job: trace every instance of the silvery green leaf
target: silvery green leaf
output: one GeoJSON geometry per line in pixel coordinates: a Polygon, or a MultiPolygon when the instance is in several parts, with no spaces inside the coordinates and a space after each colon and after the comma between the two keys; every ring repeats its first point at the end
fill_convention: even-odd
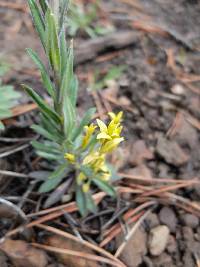
{"type": "Polygon", "coordinates": [[[68,51],[67,64],[66,64],[62,79],[61,83],[60,92],[59,102],[62,103],[63,99],[70,97],[70,88],[71,82],[73,78],[73,58],[74,60],[73,53],[73,49],[72,44],[68,51]]]}
{"type": "Polygon", "coordinates": [[[64,165],[59,166],[48,178],[41,186],[39,190],[40,192],[45,193],[43,192],[48,192],[52,190],[57,187],[57,186],[67,174],[69,170],[67,164],[62,164],[64,165]]]}
{"type": "Polygon", "coordinates": [[[67,97],[65,97],[64,100],[63,104],[63,108],[62,113],[63,111],[64,125],[64,129],[65,135],[70,141],[71,139],[71,135],[72,131],[76,126],[76,117],[75,110],[71,103],[70,99],[67,97]]]}
{"type": "Polygon", "coordinates": [[[82,190],[81,187],[82,186],[77,185],[76,188],[76,202],[79,210],[82,216],[86,216],[87,214],[86,200],[85,195],[82,190]]]}
{"type": "Polygon", "coordinates": [[[29,8],[30,6],[31,13],[35,27],[39,35],[39,36],[44,48],[45,48],[45,31],[44,20],[42,16],[35,0],[28,0],[29,8]]]}
{"type": "Polygon", "coordinates": [[[48,9],[46,13],[46,29],[47,29],[46,33],[46,37],[49,56],[49,58],[52,68],[58,73],[60,70],[60,51],[59,46],[58,31],[54,15],[50,9],[48,9]]]}
{"type": "Polygon", "coordinates": [[[29,55],[32,59],[36,65],[39,69],[41,73],[42,80],[45,87],[50,96],[55,100],[55,89],[51,81],[44,65],[37,54],[33,50],[29,48],[27,51],[29,55]]]}
{"type": "Polygon", "coordinates": [[[38,106],[41,112],[45,114],[47,116],[52,119],[57,123],[61,123],[59,115],[41,98],[32,88],[28,86],[23,84],[22,86],[31,97],[38,106]]]}
{"type": "Polygon", "coordinates": [[[115,197],[116,196],[116,192],[113,187],[106,182],[101,180],[100,178],[93,178],[93,180],[92,180],[97,187],[109,195],[113,197],[115,197]]]}

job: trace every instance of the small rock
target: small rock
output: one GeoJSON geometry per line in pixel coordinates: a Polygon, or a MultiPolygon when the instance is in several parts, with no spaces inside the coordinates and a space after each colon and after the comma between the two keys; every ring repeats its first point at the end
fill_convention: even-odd
{"type": "Polygon", "coordinates": [[[19,240],[15,240],[7,239],[2,243],[0,244],[0,248],[8,257],[11,260],[15,267],[46,267],[48,262],[48,258],[46,253],[43,250],[37,249],[33,247],[29,244],[24,241],[19,240]]]}
{"type": "Polygon", "coordinates": [[[176,94],[177,95],[184,95],[185,93],[185,88],[180,84],[174,84],[171,88],[172,93],[176,94]]]}
{"type": "Polygon", "coordinates": [[[130,99],[125,96],[122,96],[118,98],[118,101],[121,106],[130,106],[131,104],[131,103],[130,99]]]}
{"type": "Polygon", "coordinates": [[[145,221],[149,229],[153,228],[159,225],[159,221],[158,216],[154,213],[151,212],[148,216],[145,221]]]}
{"type": "Polygon", "coordinates": [[[195,267],[196,265],[194,262],[193,256],[191,252],[187,251],[186,250],[185,254],[184,254],[182,259],[183,263],[183,267],[195,267]]]}
{"type": "Polygon", "coordinates": [[[138,140],[133,144],[130,155],[131,156],[130,161],[131,164],[136,165],[142,164],[145,159],[149,160],[153,158],[153,154],[147,147],[144,141],[142,140],[138,140]]]}
{"type": "Polygon", "coordinates": [[[168,177],[169,167],[166,163],[159,163],[158,166],[158,170],[159,174],[158,172],[159,178],[164,178],[168,177]]]}
{"type": "MultiPolygon", "coordinates": [[[[54,235],[47,238],[46,243],[51,246],[58,247],[56,248],[61,248],[65,249],[74,250],[87,253],[94,254],[92,250],[72,240],[62,237],[55,235],[54,237],[54,235]]],[[[91,261],[88,260],[80,257],[76,257],[62,253],[57,254],[56,252],[55,256],[59,262],[60,262],[65,265],[63,266],[72,267],[99,267],[99,265],[97,262],[91,261]]]]}
{"type": "MultiPolygon", "coordinates": [[[[143,230],[139,228],[135,233],[131,239],[129,241],[121,255],[120,258],[126,265],[128,267],[138,267],[142,262],[142,257],[147,253],[146,242],[146,234],[143,230]]],[[[125,236],[121,235],[116,238],[116,246],[119,246],[123,241],[125,236]]]]}
{"type": "Polygon", "coordinates": [[[152,174],[151,171],[146,165],[142,164],[134,168],[129,169],[128,172],[128,173],[132,175],[139,176],[147,178],[152,178],[152,174]]]}
{"type": "Polygon", "coordinates": [[[187,121],[183,115],[182,114],[180,121],[181,119],[181,122],[176,134],[175,139],[179,144],[185,146],[183,145],[188,145],[191,149],[195,148],[195,147],[198,142],[198,134],[196,129],[187,121]]]}
{"type": "Polygon", "coordinates": [[[198,217],[195,216],[195,215],[187,213],[188,214],[184,214],[182,217],[182,218],[184,225],[190,227],[194,229],[197,228],[198,224],[199,226],[199,221],[198,217]]]}
{"type": "Polygon", "coordinates": [[[175,166],[180,166],[186,163],[189,159],[189,157],[178,144],[177,142],[169,140],[163,137],[160,137],[158,140],[156,148],[156,151],[166,162],[175,166]]]}
{"type": "Polygon", "coordinates": [[[177,245],[176,240],[174,237],[175,236],[170,235],[169,238],[167,246],[167,250],[170,254],[175,253],[177,249],[177,245]]]}
{"type": "Polygon", "coordinates": [[[148,242],[149,250],[151,254],[151,255],[155,256],[159,256],[165,249],[167,245],[169,236],[169,229],[167,226],[163,225],[160,225],[151,229],[148,242]]]}
{"type": "Polygon", "coordinates": [[[172,208],[167,207],[163,207],[160,211],[159,214],[159,218],[161,223],[167,225],[170,230],[170,232],[174,233],[176,230],[177,223],[177,219],[176,215],[172,209],[172,208]]]}
{"type": "Polygon", "coordinates": [[[154,267],[173,267],[173,265],[172,258],[168,255],[169,254],[163,253],[157,257],[153,259],[154,265],[154,267]]]}
{"type": "Polygon", "coordinates": [[[187,226],[184,226],[182,229],[183,239],[186,241],[190,241],[194,240],[194,234],[191,228],[187,226]]]}

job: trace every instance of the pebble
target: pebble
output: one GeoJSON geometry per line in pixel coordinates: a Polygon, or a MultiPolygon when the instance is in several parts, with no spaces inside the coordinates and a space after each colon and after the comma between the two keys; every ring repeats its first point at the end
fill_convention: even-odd
{"type": "Polygon", "coordinates": [[[160,137],[158,140],[156,148],[156,152],[169,164],[171,164],[178,167],[188,162],[189,158],[189,157],[183,150],[179,145],[177,142],[169,140],[163,137],[160,137]]]}
{"type": "Polygon", "coordinates": [[[193,229],[197,228],[199,224],[199,221],[198,217],[195,216],[195,215],[187,213],[188,214],[184,214],[182,217],[183,222],[185,226],[191,227],[193,229]]]}
{"type": "Polygon", "coordinates": [[[166,253],[163,253],[157,257],[153,259],[154,267],[173,267],[172,259],[171,256],[166,253]]]}
{"type": "Polygon", "coordinates": [[[194,239],[194,235],[193,231],[190,227],[186,226],[185,225],[182,229],[183,239],[186,241],[192,241],[194,239]]]}
{"type": "Polygon", "coordinates": [[[159,221],[158,216],[154,213],[151,212],[148,216],[145,221],[149,229],[153,228],[159,225],[159,221]]]}
{"type": "MultiPolygon", "coordinates": [[[[147,252],[146,244],[147,242],[146,232],[142,229],[144,228],[139,228],[135,233],[131,239],[129,240],[127,245],[124,250],[120,256],[120,259],[125,263],[127,267],[138,267],[142,262],[142,258],[147,252]]],[[[119,235],[116,239],[116,245],[119,246],[122,242],[124,240],[124,236],[123,235],[119,235]]]]}
{"type": "Polygon", "coordinates": [[[171,88],[172,93],[176,94],[177,95],[184,95],[185,93],[185,88],[180,84],[174,84],[171,88]]]}
{"type": "Polygon", "coordinates": [[[161,223],[167,225],[170,230],[170,232],[174,233],[176,230],[177,222],[177,218],[175,213],[172,208],[167,207],[163,207],[160,211],[159,214],[159,218],[161,223]]]}
{"type": "Polygon", "coordinates": [[[169,228],[165,225],[159,225],[159,226],[152,228],[149,235],[148,245],[151,255],[155,256],[159,256],[165,249],[167,245],[169,237],[169,228]]]}
{"type": "Polygon", "coordinates": [[[167,246],[167,252],[170,254],[175,253],[177,249],[177,245],[176,240],[174,237],[175,236],[170,235],[169,238],[167,246]]]}

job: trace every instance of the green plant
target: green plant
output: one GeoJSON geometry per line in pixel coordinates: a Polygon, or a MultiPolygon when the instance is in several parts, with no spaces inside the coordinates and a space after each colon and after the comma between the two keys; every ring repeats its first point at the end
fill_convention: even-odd
{"type": "Polygon", "coordinates": [[[4,130],[5,128],[3,123],[1,120],[3,120],[5,118],[11,117],[12,115],[12,113],[10,109],[16,104],[16,100],[20,97],[20,94],[14,90],[13,86],[9,85],[3,85],[2,82],[1,77],[9,70],[9,66],[5,63],[0,61],[0,130],[4,130]]]}
{"type": "Polygon", "coordinates": [[[69,15],[67,19],[67,23],[69,28],[69,35],[71,36],[75,36],[77,32],[78,31],[82,31],[88,34],[91,38],[95,38],[99,35],[104,35],[112,31],[113,30],[110,26],[106,28],[101,26],[96,22],[97,20],[97,3],[95,4],[89,4],[87,10],[83,5],[79,4],[73,3],[70,6],[69,11],[69,15]]]}
{"type": "Polygon", "coordinates": [[[40,192],[48,192],[53,190],[58,187],[62,180],[68,181],[72,176],[75,177],[72,185],[76,194],[76,200],[81,214],[84,215],[89,211],[95,211],[95,206],[91,194],[91,188],[97,187],[106,192],[111,196],[115,196],[115,191],[110,182],[112,174],[106,163],[106,155],[115,149],[124,138],[120,136],[122,128],[121,124],[122,112],[117,114],[109,113],[111,120],[107,127],[102,121],[97,120],[97,125],[90,123],[95,112],[95,108],[92,108],[87,111],[81,120],[79,120],[76,108],[78,85],[77,79],[73,71],[73,42],[68,46],[65,39],[65,29],[64,18],[67,7],[67,0],[51,1],[52,5],[47,1],[41,0],[38,5],[35,0],[28,0],[34,24],[39,36],[47,58],[49,71],[43,63],[37,53],[30,49],[26,50],[40,71],[42,79],[43,85],[52,100],[52,104],[47,104],[43,98],[27,85],[22,85],[26,91],[38,105],[40,111],[41,121],[39,125],[33,125],[32,128],[44,138],[44,142],[33,141],[33,145],[40,156],[49,160],[53,160],[57,166],[55,170],[44,183],[40,186],[40,192]]]}
{"type": "Polygon", "coordinates": [[[90,85],[92,90],[100,90],[106,87],[108,81],[113,80],[118,80],[124,71],[126,67],[127,66],[121,65],[123,66],[115,66],[109,69],[109,70],[102,78],[100,72],[97,70],[94,75],[94,79],[92,85],[90,85]]]}

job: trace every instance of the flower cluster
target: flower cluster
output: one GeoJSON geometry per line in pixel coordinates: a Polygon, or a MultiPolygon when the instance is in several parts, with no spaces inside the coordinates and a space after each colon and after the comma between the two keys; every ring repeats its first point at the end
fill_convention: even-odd
{"type": "Polygon", "coordinates": [[[95,144],[92,148],[88,150],[84,157],[80,160],[72,153],[66,153],[65,158],[69,163],[73,164],[80,165],[80,171],[77,177],[77,184],[82,186],[82,189],[85,193],[89,191],[91,182],[92,182],[92,178],[81,170],[81,166],[86,166],[92,171],[92,175],[103,181],[108,182],[111,175],[110,171],[107,166],[106,162],[106,158],[107,154],[111,153],[124,139],[121,135],[122,128],[121,123],[123,112],[119,112],[117,115],[112,112],[108,113],[110,118],[110,122],[109,122],[108,126],[101,120],[97,119],[97,125],[91,124],[89,126],[85,126],[85,134],[82,139],[81,149],[86,149],[92,139],[95,135],[95,144]],[[96,134],[95,132],[96,128],[100,128],[96,134]]]}

